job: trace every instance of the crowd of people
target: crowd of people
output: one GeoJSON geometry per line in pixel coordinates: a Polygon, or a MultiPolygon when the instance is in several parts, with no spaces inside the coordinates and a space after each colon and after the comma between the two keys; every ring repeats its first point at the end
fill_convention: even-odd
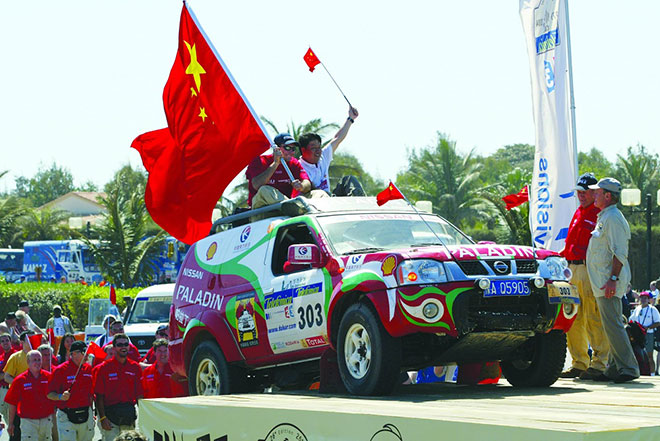
{"type": "Polygon", "coordinates": [[[58,305],[53,306],[53,316],[48,320],[45,333],[29,317],[29,302],[22,300],[17,311],[7,313],[4,322],[0,323],[0,413],[11,440],[50,441],[91,441],[94,436],[94,425],[98,425],[103,441],[115,441],[121,433],[134,429],[137,416],[136,402],[143,398],[166,398],[188,396],[187,381],[174,373],[169,364],[168,344],[169,332],[167,325],[158,327],[152,349],[143,357],[124,332],[123,324],[120,318],[109,315],[104,318],[105,333],[89,344],[76,339],[69,319],[61,314],[62,308],[58,305]]]}

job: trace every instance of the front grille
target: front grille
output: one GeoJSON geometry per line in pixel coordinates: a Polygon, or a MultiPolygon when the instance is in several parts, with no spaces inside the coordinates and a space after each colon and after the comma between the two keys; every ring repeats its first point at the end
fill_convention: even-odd
{"type": "Polygon", "coordinates": [[[489,260],[485,262],[489,265],[489,266],[495,275],[506,275],[511,273],[511,261],[497,260],[489,260]]]}
{"type": "Polygon", "coordinates": [[[481,262],[481,261],[474,260],[472,261],[459,261],[457,262],[462,271],[468,276],[484,275],[488,275],[488,272],[481,262]]]}
{"type": "Polygon", "coordinates": [[[519,260],[516,260],[517,274],[533,274],[537,272],[538,266],[538,262],[533,259],[523,259],[519,260]]]}
{"type": "Polygon", "coordinates": [[[141,354],[146,353],[152,346],[155,340],[155,336],[151,335],[152,336],[131,336],[130,338],[131,342],[136,346],[141,354]]]}

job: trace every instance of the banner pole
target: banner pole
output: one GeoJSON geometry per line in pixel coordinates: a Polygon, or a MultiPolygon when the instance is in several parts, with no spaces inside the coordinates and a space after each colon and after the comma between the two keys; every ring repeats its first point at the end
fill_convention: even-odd
{"type": "MultiPolygon", "coordinates": [[[[574,156],[577,158],[577,148],[576,125],[575,104],[573,80],[572,57],[570,34],[569,9],[568,0],[565,0],[566,32],[567,45],[568,71],[569,84],[570,102],[571,124],[571,130],[574,156]]],[[[578,165],[576,160],[575,165],[575,175],[578,176],[578,165]]]]}

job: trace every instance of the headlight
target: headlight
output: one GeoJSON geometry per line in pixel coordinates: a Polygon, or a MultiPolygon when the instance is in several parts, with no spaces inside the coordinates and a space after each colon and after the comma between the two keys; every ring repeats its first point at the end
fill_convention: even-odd
{"type": "Polygon", "coordinates": [[[568,280],[572,276],[571,272],[568,268],[568,264],[565,258],[556,256],[552,256],[545,259],[546,265],[549,271],[551,278],[557,280],[568,280]]]}
{"type": "Polygon", "coordinates": [[[447,281],[446,273],[442,263],[434,260],[419,259],[421,260],[407,260],[401,263],[397,270],[397,277],[398,283],[402,285],[409,284],[418,284],[441,283],[447,281]]]}

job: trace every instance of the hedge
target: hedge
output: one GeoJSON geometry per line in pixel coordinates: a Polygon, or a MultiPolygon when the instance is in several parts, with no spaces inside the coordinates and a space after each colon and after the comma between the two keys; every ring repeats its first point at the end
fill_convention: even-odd
{"type": "MultiPolygon", "coordinates": [[[[70,318],[76,330],[84,331],[87,321],[89,300],[93,298],[109,298],[109,287],[88,286],[80,284],[59,284],[43,282],[29,282],[20,284],[14,284],[0,283],[0,319],[4,320],[5,315],[11,311],[17,311],[20,300],[28,300],[31,306],[30,316],[43,330],[47,321],[52,315],[52,309],[55,304],[59,304],[62,308],[62,314],[70,318]]],[[[120,312],[125,308],[126,303],[122,297],[129,296],[133,299],[142,288],[133,288],[129,289],[116,289],[117,305],[120,312]]]]}

